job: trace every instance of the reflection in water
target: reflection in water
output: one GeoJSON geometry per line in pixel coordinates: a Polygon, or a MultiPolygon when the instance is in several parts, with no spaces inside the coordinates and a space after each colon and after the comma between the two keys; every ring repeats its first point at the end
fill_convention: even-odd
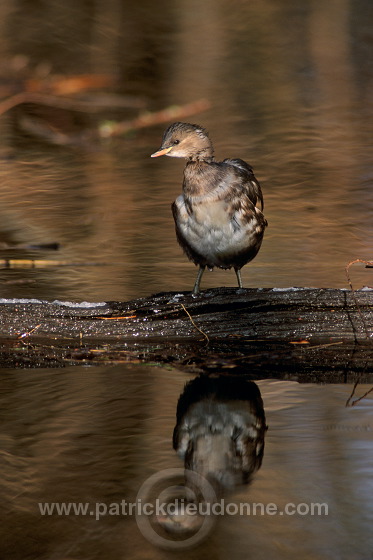
{"type": "Polygon", "coordinates": [[[266,430],[265,417],[262,400],[258,386],[253,382],[237,377],[224,376],[214,377],[201,376],[187,384],[177,406],[177,422],[173,436],[173,446],[185,463],[185,468],[198,473],[212,483],[218,494],[224,494],[224,490],[233,490],[236,485],[249,482],[252,476],[261,466],[264,450],[264,435],[266,430]]]}
{"type": "Polygon", "coordinates": [[[179,550],[198,545],[209,536],[215,525],[216,507],[221,514],[225,508],[225,503],[222,499],[238,487],[251,481],[253,474],[261,467],[264,450],[265,418],[262,400],[258,386],[253,382],[239,377],[227,376],[216,376],[210,377],[203,375],[187,383],[177,405],[177,421],[173,435],[173,446],[184,462],[185,470],[182,474],[181,469],[168,469],[156,474],[145,482],[138,495],[142,503],[160,501],[166,509],[150,518],[138,517],[138,525],[143,535],[152,543],[165,549],[179,550]]]}
{"type": "MultiPolygon", "coordinates": [[[[179,480],[183,481],[184,467],[170,443],[175,422],[175,406],[190,376],[180,371],[125,365],[118,367],[85,367],[55,370],[1,371],[0,477],[0,557],[9,560],[154,560],[175,559],[175,553],[159,549],[140,533],[135,517],[121,510],[121,503],[134,503],[141,487],[156,474],[169,479],[168,469],[179,471],[179,480]],[[80,513],[41,515],[38,503],[88,504],[88,514],[80,513]],[[103,514],[95,516],[96,506],[103,514]]],[[[187,554],[189,560],[222,559],[297,560],[304,558],[315,560],[364,560],[370,558],[373,547],[372,464],[372,394],[351,409],[344,406],[351,389],[350,385],[306,385],[285,381],[262,380],[257,382],[263,401],[269,429],[265,439],[265,458],[251,485],[239,485],[228,499],[235,503],[274,503],[282,510],[287,503],[299,504],[328,503],[329,515],[218,515],[215,527],[207,539],[187,554]]],[[[167,536],[176,541],[175,532],[167,536]]]]}

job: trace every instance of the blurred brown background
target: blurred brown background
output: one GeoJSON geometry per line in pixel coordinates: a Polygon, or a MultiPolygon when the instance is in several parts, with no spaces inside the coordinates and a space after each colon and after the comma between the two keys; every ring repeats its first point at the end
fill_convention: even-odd
{"type": "MultiPolygon", "coordinates": [[[[71,99],[78,105],[65,109],[56,101],[49,104],[28,101],[0,113],[0,258],[56,260],[56,267],[0,269],[1,297],[29,297],[83,300],[122,300],[161,291],[191,289],[196,271],[176,243],[170,205],[181,189],[183,162],[166,158],[151,161],[150,154],[159,146],[162,133],[172,120],[100,140],[97,131],[104,122],[132,120],[140,114],[206,99],[211,108],[181,119],[203,125],[209,130],[218,159],[236,156],[249,161],[262,185],[269,227],[259,256],[242,271],[245,287],[300,286],[347,287],[344,266],[355,258],[372,259],[372,186],[370,109],[372,85],[372,3],[368,0],[307,0],[268,0],[144,1],[53,0],[33,2],[3,0],[0,5],[0,92],[2,101],[29,91],[71,99]],[[59,252],[11,249],[15,244],[60,243],[59,252]],[[107,75],[110,79],[97,87],[84,87],[83,73],[93,84],[95,76],[107,75]],[[78,264],[105,263],[98,266],[60,266],[61,261],[78,264]],[[80,77],[74,91],[68,90],[73,76],[80,77]],[[81,111],[80,102],[88,106],[81,111]]],[[[202,287],[236,284],[233,272],[217,271],[205,275],[202,287]]],[[[370,270],[358,266],[351,272],[355,287],[373,284],[370,270]]]]}

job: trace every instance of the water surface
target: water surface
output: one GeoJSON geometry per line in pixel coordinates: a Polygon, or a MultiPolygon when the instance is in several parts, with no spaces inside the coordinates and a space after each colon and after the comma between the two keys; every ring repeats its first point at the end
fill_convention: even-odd
{"type": "MultiPolygon", "coordinates": [[[[116,78],[115,85],[96,92],[84,92],[84,99],[95,99],[95,94],[133,95],[150,112],[207,98],[212,108],[184,119],[207,127],[214,143],[217,159],[237,156],[251,163],[263,188],[268,229],[259,256],[242,271],[245,287],[347,287],[344,266],[354,258],[372,260],[373,196],[371,158],[371,94],[372,88],[371,37],[372,3],[368,0],[286,2],[225,0],[163,2],[83,2],[57,0],[48,2],[0,2],[0,99],[37,87],[43,93],[53,91],[53,78],[108,73],[116,78]]],[[[169,121],[108,141],[55,145],[60,132],[69,140],[87,130],[96,130],[102,121],[133,119],[140,109],[110,107],[98,114],[25,103],[0,115],[0,259],[33,259],[56,262],[0,269],[1,297],[80,301],[126,300],[158,292],[191,289],[196,271],[176,244],[170,205],[181,190],[183,162],[168,158],[150,159],[169,121]],[[59,251],[12,249],[8,246],[57,242],[59,251]]],[[[62,370],[1,371],[0,393],[2,422],[0,440],[2,522],[0,526],[0,556],[11,560],[136,559],[155,559],[187,555],[157,550],[142,536],[132,516],[40,516],[38,502],[114,503],[134,499],[143,481],[160,470],[182,466],[171,446],[177,400],[188,378],[187,374],[143,367],[69,368],[62,370]]],[[[267,380],[259,382],[269,426],[263,465],[250,488],[239,489],[232,499],[277,504],[327,502],[329,516],[224,516],[204,544],[187,553],[189,558],[364,559],[372,558],[372,464],[371,397],[352,408],[344,408],[350,385],[317,386],[267,380]]],[[[204,276],[202,288],[235,284],[233,272],[217,271],[204,276]]],[[[371,271],[359,265],[350,272],[355,286],[372,285],[371,271]]]]}
{"type": "MultiPolygon", "coordinates": [[[[184,119],[204,125],[210,132],[218,159],[237,156],[250,162],[263,188],[269,225],[259,257],[242,271],[246,287],[347,287],[344,266],[354,258],[371,259],[373,202],[371,155],[370,94],[372,87],[372,66],[369,57],[372,3],[366,1],[300,2],[238,1],[157,3],[157,11],[147,0],[139,5],[113,0],[103,8],[96,3],[57,2],[25,5],[4,3],[0,9],[3,33],[0,42],[3,61],[4,96],[30,88],[30,77],[46,92],[54,76],[109,72],[118,80],[106,93],[131,94],[151,112],[205,98],[212,108],[184,119]]],[[[40,121],[49,130],[71,137],[106,120],[135,118],[139,109],[106,109],[99,115],[25,103],[1,116],[0,165],[0,241],[8,244],[57,242],[61,247],[59,251],[0,251],[0,258],[31,258],[69,263],[63,266],[0,270],[2,297],[31,297],[98,301],[112,299],[123,300],[166,290],[188,290],[193,284],[196,271],[176,243],[170,205],[181,190],[183,162],[164,157],[153,161],[149,156],[159,145],[166,122],[110,141],[59,147],[35,132],[40,121]],[[70,266],[74,264],[101,264],[97,266],[70,266]]],[[[204,277],[202,286],[236,285],[233,272],[217,271],[204,277]]],[[[352,277],[356,287],[372,284],[370,271],[360,266],[353,268],[352,277]]],[[[94,99],[95,92],[83,92],[86,98],[94,99]]]]}
{"type": "MultiPolygon", "coordinates": [[[[71,368],[58,370],[3,371],[1,401],[2,420],[1,439],[1,556],[10,560],[27,559],[132,559],[186,557],[191,558],[276,559],[309,558],[313,560],[369,559],[373,544],[371,529],[373,514],[371,495],[373,484],[371,395],[352,408],[344,408],[351,385],[301,385],[295,382],[267,380],[259,381],[268,426],[263,463],[250,487],[241,486],[228,498],[231,503],[273,503],[282,509],[287,504],[327,503],[329,515],[226,515],[217,519],[217,524],[206,541],[190,551],[169,552],[156,548],[145,539],[138,529],[134,516],[108,515],[96,519],[90,515],[40,516],[38,503],[61,502],[115,504],[134,501],[141,486],[150,476],[170,468],[182,468],[183,464],[171,447],[177,402],[186,382],[193,378],[184,373],[142,366],[71,368]]],[[[359,395],[367,388],[362,386],[359,395]]]]}

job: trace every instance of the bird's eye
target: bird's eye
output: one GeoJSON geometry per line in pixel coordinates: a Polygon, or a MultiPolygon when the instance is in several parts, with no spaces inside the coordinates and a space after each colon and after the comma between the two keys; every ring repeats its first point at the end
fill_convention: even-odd
{"type": "Polygon", "coordinates": [[[180,143],[180,141],[179,140],[175,140],[173,143],[173,145],[176,145],[180,143]]]}

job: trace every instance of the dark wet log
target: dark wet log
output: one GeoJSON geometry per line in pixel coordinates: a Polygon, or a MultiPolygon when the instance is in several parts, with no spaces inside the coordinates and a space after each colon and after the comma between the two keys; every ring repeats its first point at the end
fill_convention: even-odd
{"type": "Polygon", "coordinates": [[[367,382],[373,379],[373,289],[356,291],[328,289],[254,289],[238,290],[225,288],[204,291],[199,298],[194,298],[188,293],[164,293],[128,302],[110,302],[99,304],[69,304],[65,302],[30,302],[19,300],[1,303],[0,336],[0,365],[12,367],[58,367],[65,364],[136,362],[169,364],[193,371],[220,371],[249,373],[254,378],[270,376],[319,381],[351,381],[361,374],[361,380],[367,382]]]}

